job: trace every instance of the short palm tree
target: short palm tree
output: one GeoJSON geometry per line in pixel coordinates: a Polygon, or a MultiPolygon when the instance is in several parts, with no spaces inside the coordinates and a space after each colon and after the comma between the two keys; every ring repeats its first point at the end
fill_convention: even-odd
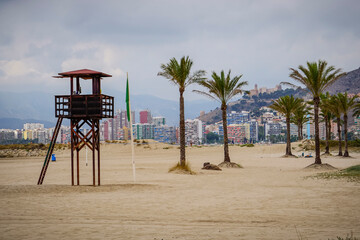
{"type": "Polygon", "coordinates": [[[336,95],[335,96],[331,96],[331,97],[326,103],[326,107],[328,108],[332,115],[335,119],[335,121],[337,124],[338,139],[339,145],[338,143],[339,151],[338,156],[342,156],[343,155],[342,150],[341,128],[341,113],[339,100],[336,95]]]}
{"type": "Polygon", "coordinates": [[[212,79],[208,80],[199,80],[195,82],[207,89],[207,92],[196,90],[193,91],[218,101],[221,103],[222,117],[223,122],[224,142],[224,162],[219,165],[220,166],[232,167],[237,165],[235,164],[231,164],[228,147],[227,121],[227,117],[226,113],[227,109],[227,103],[236,95],[246,92],[241,88],[249,83],[245,82],[247,81],[239,82],[242,75],[236,76],[232,78],[230,76],[231,72],[230,69],[226,77],[224,71],[221,71],[220,75],[217,75],[214,71],[212,74],[212,79]]]}
{"type": "Polygon", "coordinates": [[[290,129],[290,120],[293,113],[299,108],[303,105],[303,100],[299,98],[294,98],[292,94],[291,96],[286,95],[286,96],[281,97],[274,101],[273,102],[269,107],[277,111],[283,115],[284,115],[286,119],[287,135],[287,141],[286,152],[285,156],[292,156],[291,150],[290,129]]]}
{"type": "Polygon", "coordinates": [[[348,120],[348,112],[354,108],[356,103],[356,100],[358,96],[356,95],[352,97],[348,97],[348,95],[346,91],[345,94],[341,93],[337,93],[339,94],[336,96],[338,100],[340,112],[343,114],[344,126],[344,138],[345,146],[344,157],[349,157],[348,148],[347,134],[348,130],[347,128],[348,120]]]}
{"type": "Polygon", "coordinates": [[[309,117],[308,117],[310,113],[310,109],[305,102],[302,102],[300,106],[293,112],[293,116],[291,118],[291,122],[297,125],[298,131],[298,140],[302,140],[303,138],[303,125],[307,122],[309,121],[309,117]]]}
{"type": "Polygon", "coordinates": [[[293,69],[295,68],[290,68],[290,77],[296,81],[304,85],[311,93],[313,97],[314,107],[314,113],[315,135],[315,164],[321,164],[320,151],[319,125],[319,114],[320,94],[324,92],[327,87],[328,87],[345,74],[346,73],[341,73],[341,69],[337,69],[333,66],[327,67],[327,62],[320,60],[317,62],[307,62],[307,66],[305,67],[301,65],[297,68],[300,70],[293,69]]]}
{"type": "Polygon", "coordinates": [[[179,89],[180,97],[180,118],[179,122],[180,128],[180,165],[185,166],[186,157],[185,156],[185,120],[184,103],[184,99],[183,95],[187,86],[193,83],[198,80],[202,80],[204,75],[205,75],[205,71],[201,70],[196,71],[192,74],[190,73],[193,63],[193,61],[187,56],[186,58],[185,56],[180,59],[180,63],[174,58],[170,59],[169,63],[161,65],[162,72],[159,72],[158,75],[166,78],[176,85],[179,89]]]}

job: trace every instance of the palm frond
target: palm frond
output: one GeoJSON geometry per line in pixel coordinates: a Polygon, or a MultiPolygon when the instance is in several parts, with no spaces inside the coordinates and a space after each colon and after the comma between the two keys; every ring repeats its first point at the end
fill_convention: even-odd
{"type": "Polygon", "coordinates": [[[205,71],[201,70],[199,70],[193,73],[193,75],[190,75],[191,70],[193,63],[193,61],[187,56],[186,58],[185,56],[181,58],[179,62],[178,62],[176,58],[171,58],[167,64],[161,64],[160,67],[162,71],[158,73],[158,76],[160,76],[164,77],[169,80],[180,88],[184,90],[188,85],[192,84],[195,80],[202,79],[205,74],[205,71]]]}
{"type": "Polygon", "coordinates": [[[203,95],[210,98],[211,99],[215,100],[220,102],[219,99],[212,95],[203,91],[195,90],[192,91],[195,92],[201,95],[203,95]]]}
{"type": "Polygon", "coordinates": [[[277,111],[283,115],[287,118],[290,118],[294,113],[298,109],[302,106],[303,102],[303,100],[299,98],[294,98],[293,95],[289,96],[288,95],[279,98],[274,101],[273,102],[269,107],[277,111]]]}
{"type": "MultiPolygon", "coordinates": [[[[211,79],[202,79],[194,81],[201,86],[207,89],[208,93],[206,95],[210,95],[214,98],[218,99],[218,101],[225,105],[227,104],[229,100],[235,96],[244,92],[242,88],[243,86],[247,85],[247,81],[239,82],[242,76],[243,75],[236,76],[231,79],[231,69],[226,75],[224,71],[221,71],[219,75],[215,72],[212,72],[211,79]]],[[[204,95],[204,92],[196,90],[194,92],[200,93],[200,94],[204,95]]]]}
{"type": "Polygon", "coordinates": [[[328,63],[322,59],[317,62],[307,62],[306,67],[299,65],[298,70],[290,67],[290,72],[289,77],[302,84],[312,93],[313,97],[319,97],[321,93],[335,82],[340,78],[345,75],[345,73],[341,73],[341,69],[337,69],[333,66],[328,67],[328,63]]]}

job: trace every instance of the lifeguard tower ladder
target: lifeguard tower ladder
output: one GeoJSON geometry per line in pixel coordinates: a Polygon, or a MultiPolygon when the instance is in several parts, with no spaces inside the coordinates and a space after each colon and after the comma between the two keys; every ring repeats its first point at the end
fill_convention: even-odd
{"type": "Polygon", "coordinates": [[[79,153],[86,145],[92,152],[92,163],[93,185],[96,186],[96,172],[95,159],[97,154],[97,184],[100,185],[100,146],[99,121],[103,118],[114,118],[114,97],[101,94],[101,78],[112,76],[101,72],[85,69],[73,71],[60,73],[54,78],[70,78],[70,95],[59,95],[55,96],[55,115],[58,119],[47,154],[37,184],[41,185],[43,182],[61,125],[63,118],[70,118],[71,142],[71,185],[74,185],[74,152],[76,152],[76,159],[77,185],[80,185],[79,172],[79,153]],[[81,95],[80,79],[88,80],[92,80],[92,94],[81,95]],[[87,124],[90,130],[86,134],[79,130],[87,124]],[[74,91],[74,81],[75,80],[76,87],[74,91]]]}

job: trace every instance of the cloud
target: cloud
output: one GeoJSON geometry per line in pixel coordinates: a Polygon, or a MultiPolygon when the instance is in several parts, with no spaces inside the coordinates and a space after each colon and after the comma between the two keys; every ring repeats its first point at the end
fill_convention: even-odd
{"type": "MultiPolygon", "coordinates": [[[[106,4],[98,1],[50,1],[40,2],[18,1],[1,1],[0,6],[0,83],[5,89],[36,89],[44,86],[54,91],[63,88],[64,83],[50,78],[60,72],[85,68],[102,71],[114,75],[104,82],[104,87],[123,91],[127,71],[132,84],[132,90],[137,94],[150,94],[176,100],[178,96],[177,89],[166,80],[157,76],[161,64],[168,62],[171,57],[179,58],[188,54],[194,61],[194,70],[201,69],[211,72],[231,69],[233,74],[243,74],[243,79],[249,81],[250,87],[256,83],[260,86],[272,87],[281,81],[288,80],[288,68],[325,58],[330,64],[348,71],[358,68],[360,63],[360,29],[357,25],[360,21],[360,2],[355,0],[284,1],[280,0],[262,1],[227,1],[203,0],[195,1],[136,0],[132,1],[106,1],[106,4]]],[[[197,98],[201,97],[188,92],[188,98],[197,98]]]]}
{"type": "Polygon", "coordinates": [[[0,63],[0,69],[9,77],[17,76],[21,76],[32,73],[36,72],[36,70],[35,70],[22,61],[3,61],[1,62],[0,63]]]}

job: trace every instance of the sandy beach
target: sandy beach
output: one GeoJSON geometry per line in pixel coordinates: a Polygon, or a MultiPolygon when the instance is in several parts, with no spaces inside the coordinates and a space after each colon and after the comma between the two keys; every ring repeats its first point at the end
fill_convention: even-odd
{"type": "MultiPolygon", "coordinates": [[[[43,186],[36,185],[44,158],[42,157],[0,159],[0,239],[172,239],[334,239],[338,236],[344,237],[352,231],[356,237],[360,237],[360,184],[343,180],[329,180],[305,177],[315,175],[319,170],[307,170],[303,168],[314,162],[314,158],[281,158],[285,150],[285,145],[257,146],[251,148],[235,146],[230,147],[231,160],[242,165],[244,169],[224,169],[220,171],[200,170],[204,162],[219,163],[224,159],[222,146],[197,147],[187,148],[187,158],[197,175],[189,175],[168,173],[168,169],[179,160],[179,151],[176,146],[152,143],[147,146],[136,146],[136,165],[137,183],[133,182],[130,145],[114,144],[101,144],[101,187],[92,187],[92,174],[91,161],[86,167],[84,150],[81,154],[80,173],[80,186],[71,186],[70,169],[70,151],[56,152],[57,162],[50,162],[43,186]]],[[[350,152],[352,158],[346,159],[334,156],[321,159],[339,169],[360,164],[360,154],[350,152]]]]}

